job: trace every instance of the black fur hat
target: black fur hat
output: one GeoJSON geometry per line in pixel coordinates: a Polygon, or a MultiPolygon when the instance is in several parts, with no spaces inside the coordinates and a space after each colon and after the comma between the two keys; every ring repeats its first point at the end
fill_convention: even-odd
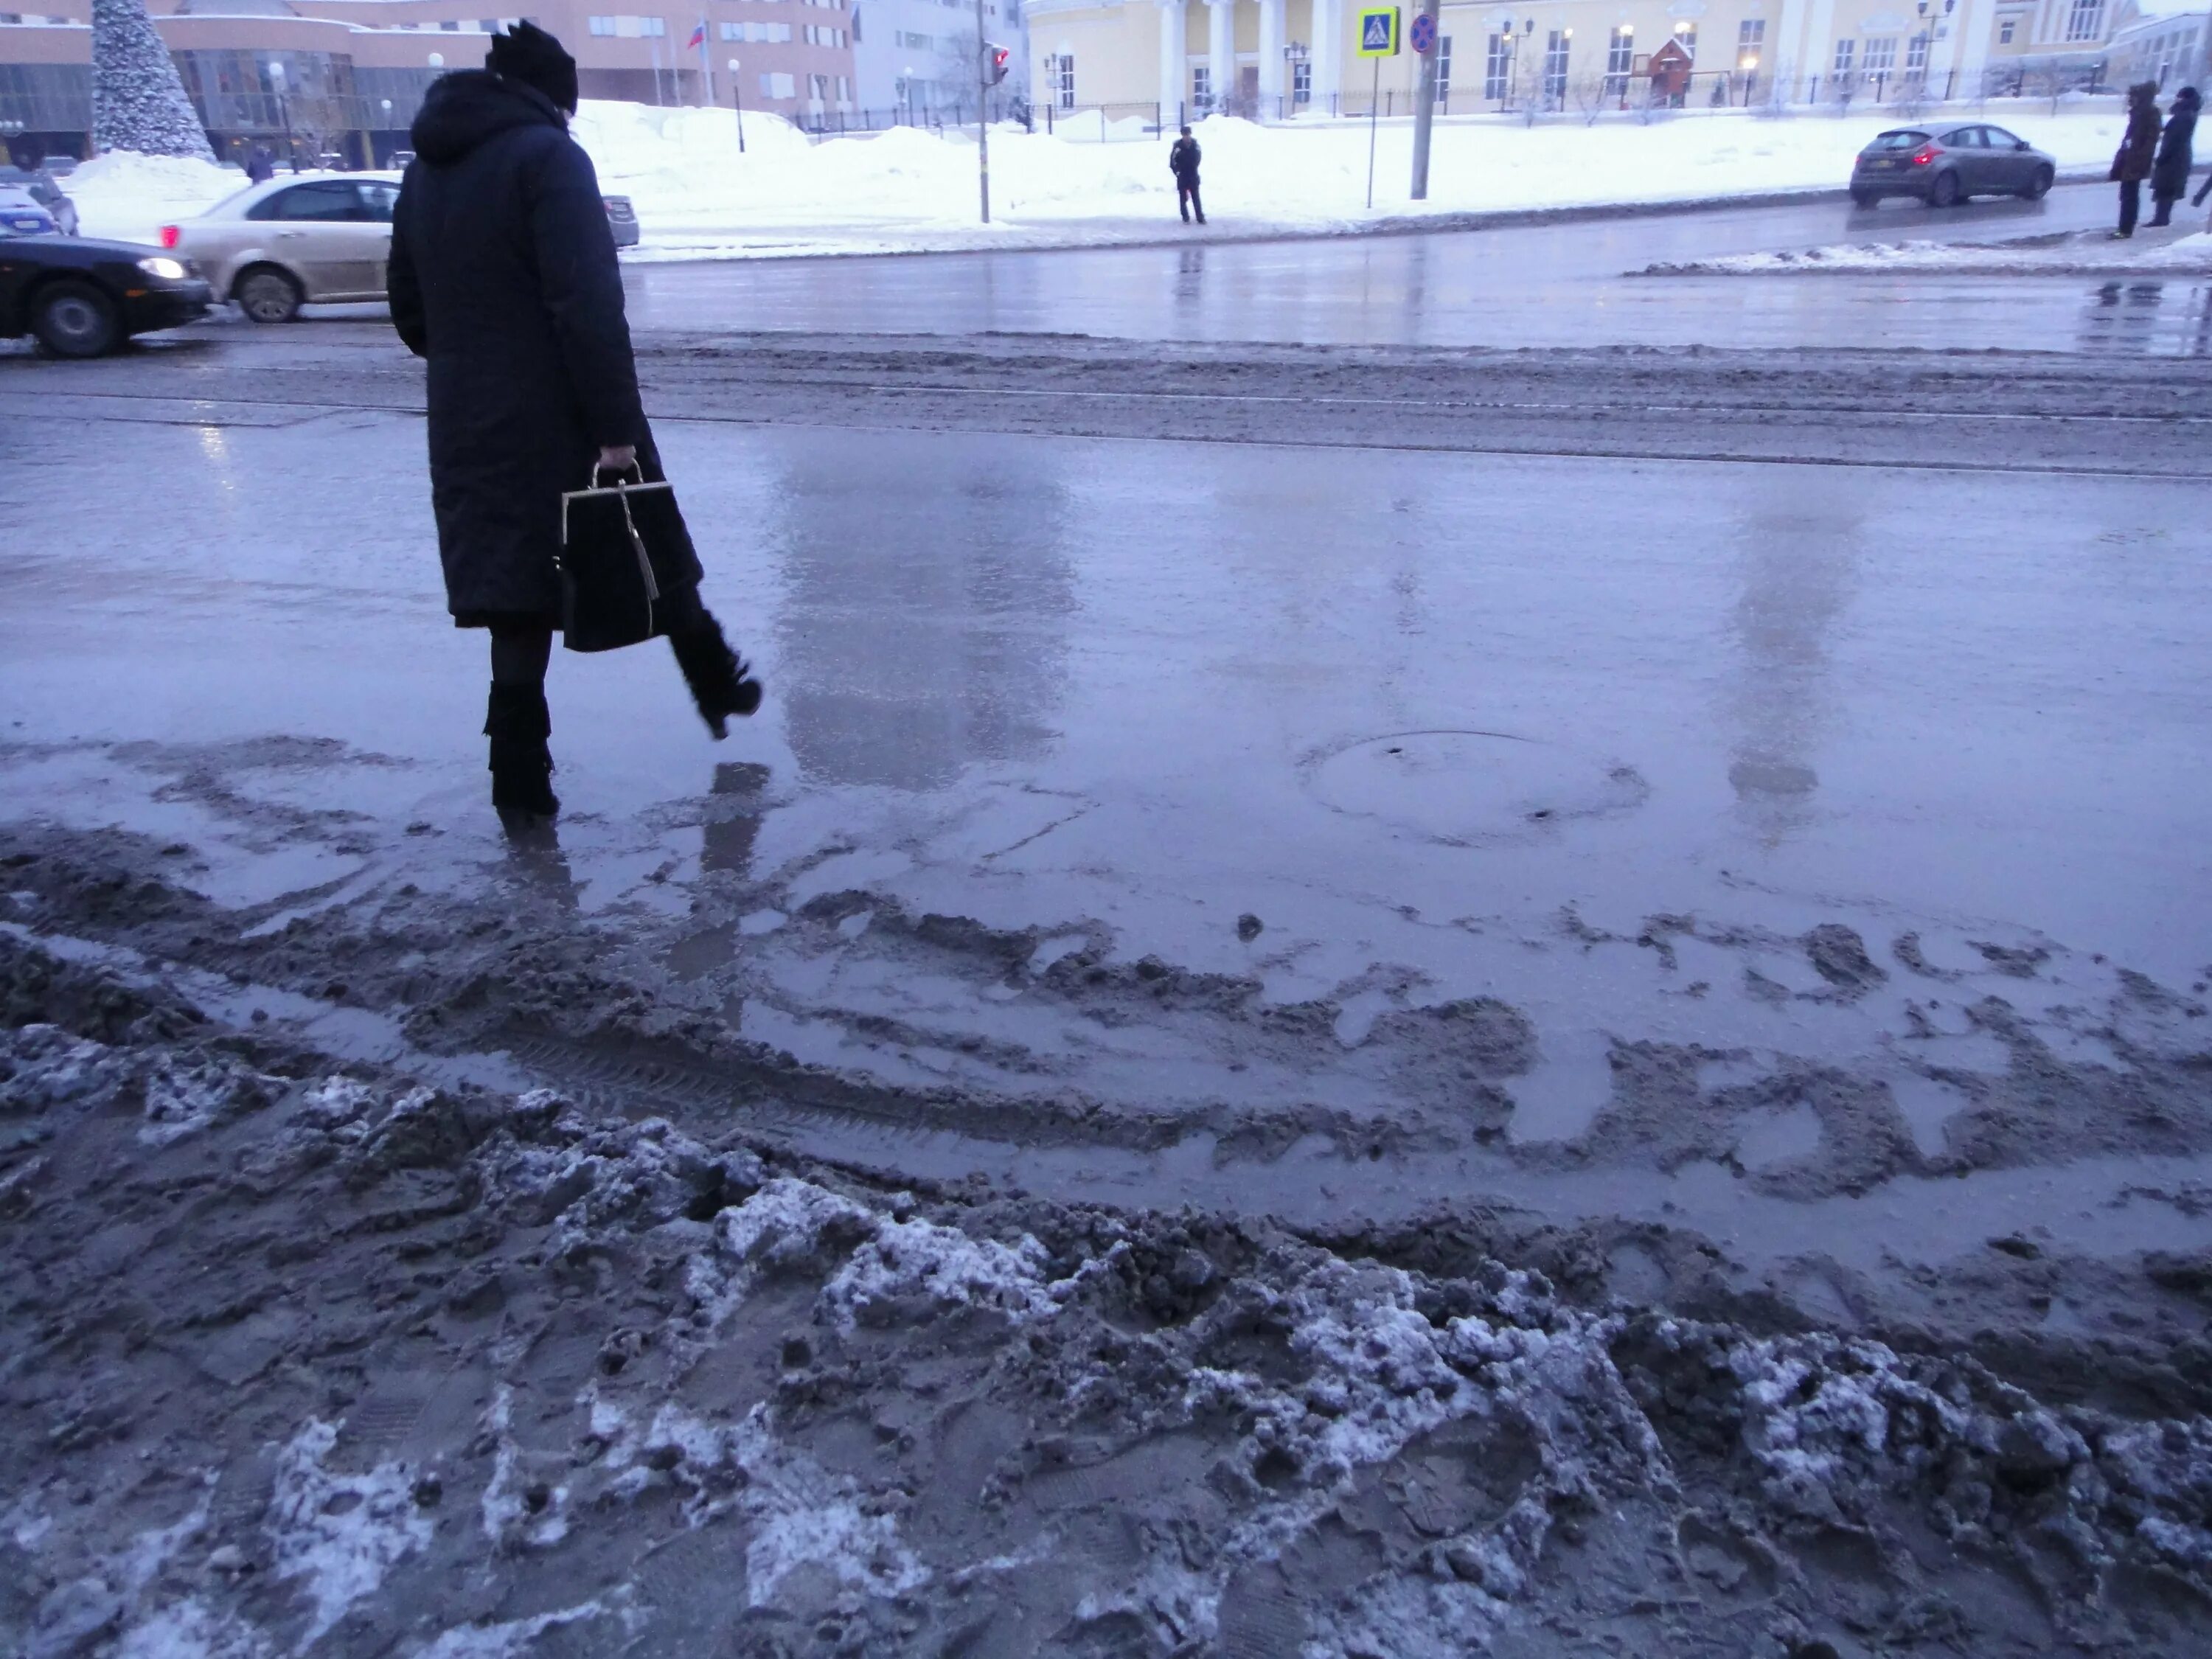
{"type": "Polygon", "coordinates": [[[574,114],[579,101],[578,66],[555,36],[527,21],[520,21],[506,33],[495,35],[485,59],[485,68],[507,78],[520,82],[542,93],[563,112],[574,114]]]}

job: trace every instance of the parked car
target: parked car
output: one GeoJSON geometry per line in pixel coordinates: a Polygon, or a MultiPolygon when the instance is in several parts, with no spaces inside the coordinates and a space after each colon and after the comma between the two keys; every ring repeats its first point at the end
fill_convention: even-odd
{"type": "Polygon", "coordinates": [[[54,217],[27,191],[17,186],[0,185],[0,234],[11,238],[57,234],[60,229],[54,217]]]}
{"type": "Polygon", "coordinates": [[[1879,134],[1856,157],[1850,189],[1854,203],[1870,208],[1889,195],[1909,195],[1936,207],[1949,207],[1978,195],[2011,194],[2035,201],[2052,186],[2056,174],[2055,160],[2006,130],[1981,121],[1936,127],[1895,129],[1879,134]]]}
{"type": "MultiPolygon", "coordinates": [[[[161,228],[161,246],[199,264],[219,297],[234,301],[251,320],[274,325],[295,319],[303,304],[377,301],[385,298],[392,216],[402,181],[397,174],[380,173],[281,178],[249,186],[190,220],[161,228]]],[[[605,198],[617,245],[635,244],[638,223],[625,198],[605,198]]]]}
{"type": "Polygon", "coordinates": [[[79,230],[78,211],[73,201],[63,191],[52,176],[42,169],[27,169],[12,166],[0,166],[0,188],[10,187],[27,191],[56,222],[62,234],[76,236],[79,230]]]}
{"type": "Polygon", "coordinates": [[[179,325],[205,315],[213,301],[209,285],[189,263],[156,247],[51,235],[0,237],[0,337],[34,336],[44,348],[59,356],[93,357],[114,349],[131,336],[179,325]]]}
{"type": "Polygon", "coordinates": [[[623,197],[604,197],[603,200],[615,241],[618,247],[635,246],[640,239],[640,225],[629,198],[623,197]]]}

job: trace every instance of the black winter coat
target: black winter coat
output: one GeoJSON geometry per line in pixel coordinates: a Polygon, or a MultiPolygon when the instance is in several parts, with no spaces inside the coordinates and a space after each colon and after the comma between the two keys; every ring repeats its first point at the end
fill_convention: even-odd
{"type": "Polygon", "coordinates": [[[1169,158],[1171,173],[1180,179],[1189,181],[1197,179],[1200,164],[1200,149],[1194,138],[1181,137],[1170,148],[1169,158]]]}
{"type": "Polygon", "coordinates": [[[2176,200],[2186,194],[2193,161],[2193,132],[2197,117],[2196,109],[2179,104],[2166,125],[2150,179],[2154,197],[2176,200]]]}
{"type": "Polygon", "coordinates": [[[447,74],[433,85],[411,129],[417,159],[408,167],[395,212],[387,280],[393,325],[410,349],[427,360],[428,438],[433,499],[449,605],[459,626],[485,626],[501,620],[557,624],[561,493],[586,485],[599,447],[635,444],[649,478],[661,477],[640,401],[616,251],[591,160],[568,135],[561,112],[536,89],[482,70],[447,74]]]}
{"type": "Polygon", "coordinates": [[[2150,176],[2160,131],[2160,121],[2156,105],[2147,97],[2138,100],[2131,100],[2127,114],[2128,122],[2122,144],[2116,154],[2108,178],[2116,182],[2142,181],[2150,176]]]}

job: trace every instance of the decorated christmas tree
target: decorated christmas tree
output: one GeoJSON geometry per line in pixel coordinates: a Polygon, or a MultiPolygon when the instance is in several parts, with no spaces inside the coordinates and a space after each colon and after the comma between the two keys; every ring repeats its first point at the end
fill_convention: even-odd
{"type": "Polygon", "coordinates": [[[150,155],[214,159],[206,135],[185,90],[179,72],[141,0],[93,0],[94,141],[99,152],[118,149],[150,155]]]}

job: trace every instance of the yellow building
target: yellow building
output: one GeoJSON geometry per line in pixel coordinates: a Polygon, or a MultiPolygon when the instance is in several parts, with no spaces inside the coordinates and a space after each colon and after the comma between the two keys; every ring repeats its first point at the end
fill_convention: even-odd
{"type": "MultiPolygon", "coordinates": [[[[2095,84],[2118,9],[2136,0],[1498,0],[1480,4],[1445,3],[1441,9],[1439,105],[1446,112],[1632,106],[1647,100],[1698,105],[1964,97],[2010,85],[2017,70],[1999,64],[2033,53],[2063,63],[2047,73],[2095,84]]],[[[1176,122],[1216,110],[1274,120],[1322,114],[1409,113],[1420,62],[1409,50],[1377,64],[1357,56],[1360,0],[1027,0],[1034,89],[1059,112],[1101,109],[1109,117],[1176,122]]]]}

